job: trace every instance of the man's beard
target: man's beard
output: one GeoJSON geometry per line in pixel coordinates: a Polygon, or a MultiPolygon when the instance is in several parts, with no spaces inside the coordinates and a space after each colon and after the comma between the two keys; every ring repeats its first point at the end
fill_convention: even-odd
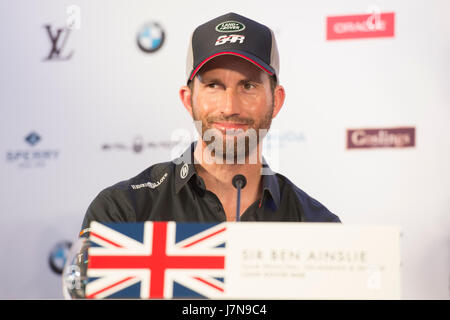
{"type": "MultiPolygon", "coordinates": [[[[203,117],[196,112],[196,108],[193,107],[193,120],[201,123],[201,130],[196,126],[198,131],[201,135],[201,139],[205,142],[212,155],[219,161],[223,161],[222,163],[245,163],[245,159],[249,157],[264,138],[270,128],[274,109],[273,102],[271,108],[261,119],[257,120],[250,118],[243,118],[235,115],[229,116],[211,116],[203,117]],[[213,126],[213,122],[230,122],[247,125],[248,128],[245,132],[241,129],[237,130],[228,130],[224,133],[213,126]]],[[[261,150],[258,150],[257,154],[253,155],[260,157],[261,150]]],[[[249,164],[253,162],[249,158],[249,164]]]]}

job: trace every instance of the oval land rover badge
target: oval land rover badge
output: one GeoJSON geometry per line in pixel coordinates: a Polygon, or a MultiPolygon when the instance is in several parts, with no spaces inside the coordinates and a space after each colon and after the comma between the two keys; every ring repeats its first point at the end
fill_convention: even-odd
{"type": "Polygon", "coordinates": [[[215,29],[219,32],[239,32],[244,30],[245,29],[245,25],[239,22],[235,21],[225,21],[227,22],[223,22],[217,25],[215,29]]]}

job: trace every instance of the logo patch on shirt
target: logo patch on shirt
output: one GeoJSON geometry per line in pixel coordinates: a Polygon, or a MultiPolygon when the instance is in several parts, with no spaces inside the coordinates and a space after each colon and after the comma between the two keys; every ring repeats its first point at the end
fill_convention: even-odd
{"type": "Polygon", "coordinates": [[[159,181],[155,183],[152,182],[148,182],[136,185],[131,185],[132,189],[137,190],[135,189],[140,189],[146,187],[153,189],[154,189],[160,185],[165,180],[168,175],[168,173],[165,173],[159,181]]]}
{"type": "Polygon", "coordinates": [[[189,170],[189,168],[187,164],[185,163],[182,167],[180,173],[180,177],[183,179],[187,177],[189,170]]]}

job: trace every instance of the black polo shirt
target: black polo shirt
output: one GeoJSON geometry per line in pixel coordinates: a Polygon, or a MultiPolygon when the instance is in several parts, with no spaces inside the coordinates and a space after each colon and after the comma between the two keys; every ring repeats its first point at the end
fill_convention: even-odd
{"type": "MultiPolygon", "coordinates": [[[[91,221],[108,222],[174,221],[181,222],[221,222],[226,221],[225,212],[217,196],[206,188],[203,180],[196,172],[193,160],[194,142],[181,156],[173,161],[155,164],[133,178],[118,183],[101,191],[89,206],[82,225],[82,230],[86,229],[91,221]]],[[[241,217],[241,221],[286,221],[309,222],[340,222],[340,219],[320,203],[309,196],[284,176],[278,173],[273,173],[268,166],[264,164],[265,173],[262,180],[263,186],[261,198],[248,207],[241,217]]]]}

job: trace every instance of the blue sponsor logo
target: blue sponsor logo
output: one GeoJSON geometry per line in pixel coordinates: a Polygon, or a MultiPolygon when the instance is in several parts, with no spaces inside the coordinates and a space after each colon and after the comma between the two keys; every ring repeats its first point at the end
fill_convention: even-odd
{"type": "Polygon", "coordinates": [[[155,22],[151,22],[146,24],[139,30],[137,38],[137,43],[139,48],[143,51],[147,53],[152,53],[160,49],[164,43],[165,37],[165,32],[159,24],[155,22]]]}
{"type": "Polygon", "coordinates": [[[24,137],[24,141],[27,145],[31,146],[31,150],[27,148],[15,150],[8,150],[6,153],[6,158],[7,162],[17,164],[20,168],[39,167],[43,167],[48,161],[55,160],[59,155],[59,150],[51,149],[35,149],[36,145],[42,141],[42,137],[37,133],[33,131],[24,137]]]}
{"type": "Polygon", "coordinates": [[[48,261],[49,263],[50,269],[57,274],[62,274],[72,243],[69,241],[61,241],[56,244],[51,251],[49,257],[48,261]]]}
{"type": "Polygon", "coordinates": [[[25,141],[32,146],[36,145],[41,139],[41,138],[37,133],[33,132],[32,132],[25,137],[25,141]]]}
{"type": "Polygon", "coordinates": [[[306,142],[306,137],[304,132],[295,130],[270,130],[266,137],[266,141],[265,146],[267,148],[277,148],[281,149],[284,148],[295,147],[295,145],[300,144],[306,142]]]}

